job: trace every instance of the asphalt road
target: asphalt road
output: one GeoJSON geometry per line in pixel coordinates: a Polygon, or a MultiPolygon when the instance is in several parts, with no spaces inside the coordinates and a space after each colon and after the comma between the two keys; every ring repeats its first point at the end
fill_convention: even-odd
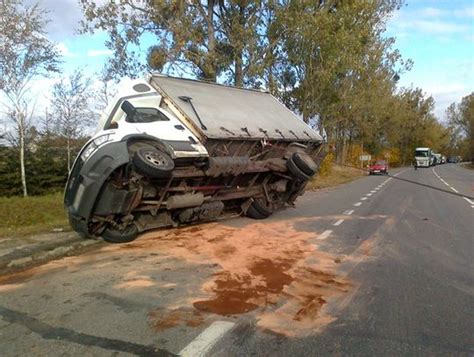
{"type": "MultiPolygon", "coordinates": [[[[474,201],[383,176],[370,176],[333,189],[306,193],[297,203],[296,208],[281,211],[263,222],[240,218],[167,231],[152,232],[127,245],[109,245],[94,252],[58,260],[22,273],[0,277],[0,343],[2,356],[30,355],[67,356],[71,355],[116,356],[135,355],[286,356],[352,355],[474,355],[474,201]]],[[[400,177],[470,196],[474,196],[474,173],[457,165],[447,164],[431,169],[404,169],[397,172],[400,177]]]]}

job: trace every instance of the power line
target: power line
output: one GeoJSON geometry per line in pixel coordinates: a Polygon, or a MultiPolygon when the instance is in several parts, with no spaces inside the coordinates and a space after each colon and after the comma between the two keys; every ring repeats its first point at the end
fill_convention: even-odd
{"type": "MultiPolygon", "coordinates": [[[[422,183],[404,178],[403,178],[389,174],[386,175],[386,176],[402,181],[406,182],[420,186],[426,187],[446,193],[464,198],[473,199],[474,201],[474,196],[458,193],[440,188],[438,187],[422,183]]],[[[351,168],[366,172],[366,170],[365,169],[350,165],[338,163],[334,161],[333,162],[334,164],[351,168]]]]}

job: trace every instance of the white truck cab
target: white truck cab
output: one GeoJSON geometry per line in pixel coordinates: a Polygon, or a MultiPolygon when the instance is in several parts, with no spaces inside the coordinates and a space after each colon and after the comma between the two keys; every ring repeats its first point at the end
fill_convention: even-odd
{"type": "Polygon", "coordinates": [[[187,157],[208,157],[207,149],[200,143],[198,138],[178,119],[172,114],[160,107],[162,96],[143,79],[138,80],[128,81],[121,85],[121,89],[102,114],[96,130],[90,142],[99,140],[100,142],[121,141],[128,136],[141,134],[159,139],[164,142],[169,144],[172,149],[170,153],[172,158],[187,157]],[[124,111],[123,107],[125,102],[130,103],[129,107],[131,111],[136,111],[133,115],[124,111]]]}
{"type": "Polygon", "coordinates": [[[433,162],[431,149],[427,147],[419,147],[415,149],[415,165],[418,167],[429,167],[431,166],[433,162]]]}

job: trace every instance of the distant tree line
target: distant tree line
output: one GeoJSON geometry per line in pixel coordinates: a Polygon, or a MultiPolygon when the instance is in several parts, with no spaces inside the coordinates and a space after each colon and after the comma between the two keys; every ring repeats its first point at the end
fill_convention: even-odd
{"type": "Polygon", "coordinates": [[[91,81],[78,71],[55,84],[47,111],[40,114],[29,90],[33,80],[60,72],[60,56],[58,51],[45,32],[47,12],[38,5],[25,0],[1,0],[0,5],[0,89],[3,98],[0,118],[9,132],[0,139],[0,195],[39,194],[62,188],[77,151],[86,138],[86,130],[97,118],[96,101],[107,103],[108,81],[126,76],[137,77],[145,71],[157,71],[250,88],[265,88],[320,132],[334,151],[335,161],[356,163],[359,154],[369,153],[376,157],[386,157],[396,164],[410,163],[416,146],[429,146],[439,152],[456,154],[472,152],[472,94],[448,109],[449,124],[443,126],[433,115],[434,100],[417,88],[400,88],[397,84],[402,75],[411,69],[412,61],[402,59],[393,39],[385,35],[386,20],[403,5],[403,0],[350,1],[334,0],[213,0],[111,1],[79,0],[84,16],[81,32],[105,31],[108,35],[107,46],[114,51],[102,76],[103,88],[92,93],[91,81]],[[144,36],[156,40],[148,50],[145,64],[138,49],[144,36]]]}

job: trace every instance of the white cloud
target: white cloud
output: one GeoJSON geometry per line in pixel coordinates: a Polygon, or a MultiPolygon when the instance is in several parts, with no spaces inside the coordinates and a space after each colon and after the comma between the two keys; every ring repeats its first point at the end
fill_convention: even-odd
{"type": "Polygon", "coordinates": [[[467,86],[463,83],[451,82],[452,83],[447,82],[443,83],[435,83],[431,84],[423,85],[424,91],[429,95],[433,96],[435,103],[434,113],[439,119],[444,120],[446,119],[446,110],[449,105],[454,102],[460,102],[460,100],[471,92],[467,86]]]}
{"type": "Polygon", "coordinates": [[[105,56],[113,54],[113,51],[108,49],[103,49],[101,50],[90,50],[87,52],[87,56],[90,57],[105,56]]]}
{"type": "Polygon", "coordinates": [[[422,32],[422,33],[445,37],[460,34],[464,35],[472,33],[472,23],[461,18],[474,17],[474,7],[470,7],[458,10],[444,10],[432,7],[426,7],[418,10],[409,10],[397,12],[389,21],[388,28],[391,28],[397,37],[399,33],[405,34],[422,32]]]}
{"type": "Polygon", "coordinates": [[[474,6],[470,6],[472,7],[467,7],[464,9],[458,10],[454,10],[453,13],[455,16],[463,18],[473,18],[474,16],[474,6]]]}
{"type": "Polygon", "coordinates": [[[63,57],[68,57],[70,58],[75,57],[78,55],[70,51],[66,44],[62,42],[61,42],[56,45],[56,47],[57,49],[63,57]]]}
{"type": "MultiPolygon", "coordinates": [[[[81,19],[82,21],[83,15],[78,0],[39,0],[40,6],[48,11],[45,17],[49,21],[46,27],[48,33],[48,37],[52,38],[55,41],[61,41],[72,36],[79,29],[81,19]]],[[[38,0],[26,0],[26,4],[34,4],[38,3],[38,0]]]]}
{"type": "Polygon", "coordinates": [[[421,8],[420,14],[421,16],[432,17],[437,17],[441,16],[445,13],[443,10],[436,8],[431,7],[427,7],[422,9],[421,8]]]}
{"type": "Polygon", "coordinates": [[[419,29],[424,32],[428,33],[437,34],[444,34],[463,33],[468,32],[469,28],[466,26],[461,24],[451,23],[446,21],[438,20],[416,20],[412,22],[413,26],[419,29]]]}

